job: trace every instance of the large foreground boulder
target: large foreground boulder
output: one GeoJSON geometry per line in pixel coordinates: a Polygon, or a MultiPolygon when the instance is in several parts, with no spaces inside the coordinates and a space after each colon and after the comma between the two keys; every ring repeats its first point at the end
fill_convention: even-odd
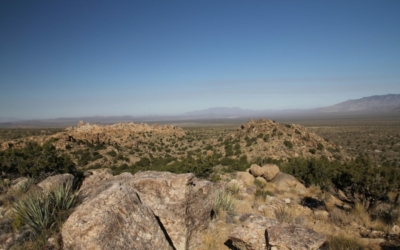
{"type": "Polygon", "coordinates": [[[110,176],[108,171],[93,172],[83,183],[80,192],[84,201],[68,219],[63,228],[62,234],[66,249],[171,249],[182,250],[199,248],[202,239],[201,234],[208,227],[211,217],[214,195],[214,190],[211,182],[197,179],[193,174],[174,174],[167,172],[157,172],[153,171],[141,172],[135,174],[123,173],[117,176],[110,176]]]}
{"type": "Polygon", "coordinates": [[[139,197],[134,189],[125,183],[117,181],[105,183],[99,186],[92,198],[79,206],[63,225],[62,234],[64,249],[168,249],[173,249],[168,241],[159,224],[157,218],[149,208],[142,204],[139,197]]]}
{"type": "Polygon", "coordinates": [[[167,172],[146,171],[146,172],[137,172],[129,183],[138,193],[143,203],[154,211],[159,218],[177,250],[182,249],[195,249],[202,240],[200,236],[201,232],[208,227],[211,217],[211,212],[213,207],[214,193],[212,183],[204,180],[199,180],[192,174],[174,174],[167,172]]]}

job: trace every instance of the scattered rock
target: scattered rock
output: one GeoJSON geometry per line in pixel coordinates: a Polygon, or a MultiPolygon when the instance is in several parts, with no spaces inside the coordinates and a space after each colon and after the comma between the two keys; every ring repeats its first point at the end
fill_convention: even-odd
{"type": "Polygon", "coordinates": [[[264,165],[261,167],[256,164],[252,164],[250,168],[250,173],[255,177],[262,177],[268,181],[272,180],[276,175],[280,172],[279,167],[273,164],[268,164],[264,165]]]}
{"type": "Polygon", "coordinates": [[[269,227],[268,230],[269,245],[278,247],[278,249],[285,249],[308,250],[312,250],[319,249],[323,245],[326,240],[326,237],[310,229],[304,228],[300,226],[287,224],[276,224],[276,225],[269,227]]]}
{"type": "Polygon", "coordinates": [[[400,227],[397,225],[395,225],[391,228],[390,233],[393,234],[400,234],[400,227]]]}
{"type": "Polygon", "coordinates": [[[295,225],[283,224],[279,223],[275,220],[266,218],[258,215],[247,214],[240,217],[240,221],[243,222],[242,226],[234,228],[229,236],[229,238],[234,246],[242,250],[259,250],[275,247],[278,249],[318,249],[325,242],[326,238],[312,230],[295,225]]]}

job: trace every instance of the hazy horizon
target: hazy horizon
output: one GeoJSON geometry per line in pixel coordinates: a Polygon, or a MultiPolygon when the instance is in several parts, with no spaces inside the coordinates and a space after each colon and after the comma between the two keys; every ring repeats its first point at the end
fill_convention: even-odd
{"type": "Polygon", "coordinates": [[[356,99],[368,96],[400,93],[400,1],[339,1],[331,2],[309,1],[300,2],[296,1],[274,2],[259,1],[248,3],[240,1],[199,2],[185,1],[120,1],[116,2],[82,1],[57,2],[51,1],[2,1],[0,5],[0,31],[4,38],[0,40],[1,57],[0,90],[0,117],[13,117],[21,119],[40,119],[64,117],[142,115],[170,115],[216,107],[237,107],[254,110],[275,109],[308,109],[329,106],[351,99],[356,99]]]}

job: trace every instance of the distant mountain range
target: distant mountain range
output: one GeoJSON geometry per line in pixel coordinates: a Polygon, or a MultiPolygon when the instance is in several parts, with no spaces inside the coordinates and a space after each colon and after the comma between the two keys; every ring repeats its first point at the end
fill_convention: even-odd
{"type": "Polygon", "coordinates": [[[400,94],[389,94],[387,95],[377,95],[353,100],[349,100],[331,106],[315,109],[272,110],[271,109],[257,110],[244,109],[237,107],[217,107],[194,111],[172,116],[94,116],[86,117],[64,118],[36,120],[27,120],[23,121],[13,118],[0,117],[0,127],[62,127],[76,125],[80,119],[86,122],[108,124],[120,122],[147,122],[147,123],[175,121],[211,120],[226,119],[236,119],[263,118],[278,119],[290,117],[317,117],[367,115],[383,115],[381,114],[393,115],[400,114],[400,94]]]}
{"type": "Polygon", "coordinates": [[[396,112],[400,111],[400,94],[390,94],[386,95],[377,95],[354,100],[350,100],[330,106],[319,109],[317,111],[326,112],[378,112],[376,111],[383,112],[396,112]]]}

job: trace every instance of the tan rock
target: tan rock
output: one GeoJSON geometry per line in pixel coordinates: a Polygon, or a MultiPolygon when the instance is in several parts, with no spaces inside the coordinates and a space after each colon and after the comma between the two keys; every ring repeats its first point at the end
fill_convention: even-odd
{"type": "Polygon", "coordinates": [[[83,182],[79,191],[80,196],[84,199],[88,199],[86,198],[90,197],[90,194],[96,190],[98,186],[105,182],[105,181],[113,179],[112,170],[108,168],[105,168],[101,169],[89,170],[84,173],[86,177],[83,182]]]}
{"type": "Polygon", "coordinates": [[[203,180],[199,180],[192,174],[174,174],[166,172],[145,171],[147,172],[139,172],[135,174],[129,184],[137,190],[143,204],[152,209],[161,222],[172,241],[174,246],[177,250],[194,249],[201,241],[200,233],[206,229],[211,219],[211,214],[214,198],[214,190],[211,182],[203,180]]]}
{"type": "Polygon", "coordinates": [[[44,190],[47,191],[49,191],[53,189],[57,186],[63,185],[67,183],[68,182],[72,182],[74,178],[74,176],[70,174],[59,174],[61,175],[57,175],[48,177],[36,185],[38,186],[44,190]]]}
{"type": "Polygon", "coordinates": [[[268,228],[268,237],[270,246],[276,246],[280,249],[284,249],[313,250],[319,249],[323,244],[326,240],[326,237],[310,229],[305,228],[297,225],[283,224],[277,224],[268,228]]]}
{"type": "Polygon", "coordinates": [[[263,171],[260,166],[256,164],[252,164],[249,171],[254,177],[258,177],[263,175],[263,171]]]}
{"type": "Polygon", "coordinates": [[[106,182],[97,186],[95,193],[91,199],[78,206],[64,224],[62,230],[62,234],[64,249],[159,249],[173,249],[170,245],[157,220],[157,218],[149,208],[142,204],[139,197],[133,188],[123,182],[116,181],[112,182],[106,182]]]}
{"type": "Polygon", "coordinates": [[[260,250],[275,247],[278,249],[298,249],[300,250],[317,249],[322,246],[326,239],[325,236],[321,235],[310,229],[307,229],[300,226],[279,223],[275,220],[266,218],[258,215],[244,215],[239,218],[242,223],[242,226],[234,228],[229,236],[229,238],[234,246],[242,250],[260,250]]]}
{"type": "Polygon", "coordinates": [[[279,167],[273,164],[269,164],[263,165],[261,168],[260,166],[256,164],[252,164],[250,168],[250,172],[254,177],[258,177],[262,176],[264,178],[268,181],[272,180],[276,175],[280,172],[279,167]]]}
{"type": "Polygon", "coordinates": [[[294,177],[290,175],[280,172],[279,172],[277,176],[273,179],[272,178],[271,183],[275,184],[275,188],[276,187],[281,191],[287,192],[291,190],[293,190],[300,194],[304,195],[305,194],[307,190],[305,186],[301,183],[294,177]]]}
{"type": "Polygon", "coordinates": [[[271,181],[273,178],[277,176],[280,171],[278,166],[274,164],[267,164],[260,167],[263,169],[263,173],[262,175],[267,181],[271,181]]]}
{"type": "Polygon", "coordinates": [[[237,172],[236,177],[236,179],[243,182],[246,186],[250,186],[254,185],[254,181],[255,179],[253,175],[249,173],[245,172],[237,172]]]}

